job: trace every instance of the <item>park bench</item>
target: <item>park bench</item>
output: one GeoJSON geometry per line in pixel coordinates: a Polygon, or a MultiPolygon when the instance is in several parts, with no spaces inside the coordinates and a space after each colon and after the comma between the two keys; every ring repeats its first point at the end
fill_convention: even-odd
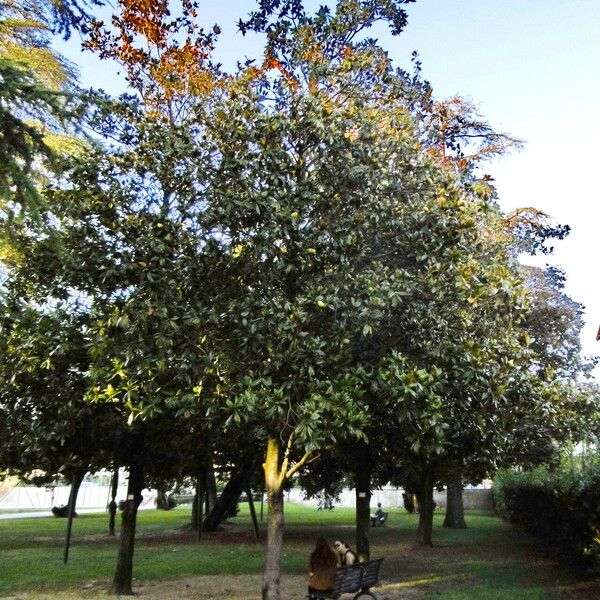
{"type": "Polygon", "coordinates": [[[375,527],[378,526],[382,526],[384,525],[388,518],[388,512],[384,512],[382,517],[384,518],[380,519],[375,515],[370,515],[370,522],[371,526],[375,527]]]}
{"type": "Polygon", "coordinates": [[[342,594],[351,593],[355,593],[353,600],[358,600],[362,595],[377,600],[377,598],[369,589],[378,583],[380,567],[383,559],[377,559],[361,563],[356,563],[339,567],[336,572],[335,582],[332,590],[327,592],[315,591],[310,592],[308,596],[308,600],[331,599],[338,599],[342,594]]]}

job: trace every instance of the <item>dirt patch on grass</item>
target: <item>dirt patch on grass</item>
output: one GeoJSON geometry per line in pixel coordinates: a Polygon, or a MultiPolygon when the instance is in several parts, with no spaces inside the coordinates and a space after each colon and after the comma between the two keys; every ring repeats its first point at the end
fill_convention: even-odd
{"type": "Polygon", "coordinates": [[[600,599],[600,579],[592,580],[583,582],[579,582],[573,585],[564,588],[564,590],[570,598],[578,600],[596,600],[600,599]]]}
{"type": "MultiPolygon", "coordinates": [[[[249,575],[223,578],[210,576],[200,577],[190,577],[170,584],[166,582],[146,585],[136,589],[138,596],[145,600],[179,600],[183,598],[194,600],[260,600],[261,596],[262,577],[257,575],[249,575]]],[[[396,582],[383,580],[380,585],[372,589],[380,600],[394,600],[419,599],[430,595],[434,588],[441,588],[444,584],[443,578],[427,578],[421,581],[396,582]]],[[[282,574],[282,597],[286,600],[305,600],[307,591],[307,577],[298,575],[282,574]]]]}
{"type": "MultiPolygon", "coordinates": [[[[135,583],[134,588],[135,597],[142,600],[261,600],[262,575],[232,575],[230,576],[197,576],[185,577],[170,581],[151,581],[135,583]]],[[[447,586],[449,582],[447,578],[433,576],[420,579],[416,579],[399,582],[383,580],[380,585],[373,589],[379,600],[419,600],[430,597],[432,593],[447,586]]],[[[30,592],[1,597],[5,600],[115,600],[115,596],[109,595],[106,591],[107,582],[95,582],[86,585],[83,589],[59,592],[30,592]]],[[[298,575],[282,574],[282,597],[286,600],[305,600],[307,589],[307,577],[298,575]]],[[[460,586],[460,581],[455,576],[452,586],[460,586]]]]}

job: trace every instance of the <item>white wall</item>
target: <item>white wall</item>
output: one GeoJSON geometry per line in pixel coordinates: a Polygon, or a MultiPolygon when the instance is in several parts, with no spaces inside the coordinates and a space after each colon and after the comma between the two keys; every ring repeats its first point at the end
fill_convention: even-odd
{"type": "MultiPolygon", "coordinates": [[[[53,506],[67,505],[70,486],[58,486],[53,489],[18,486],[12,488],[0,488],[0,509],[37,509],[42,508],[49,509],[53,506]]],[[[105,508],[109,500],[109,487],[83,483],[80,489],[77,504],[78,508],[105,508]]],[[[463,493],[464,509],[493,509],[490,489],[464,489],[463,493]]],[[[385,488],[372,491],[371,504],[374,510],[378,502],[381,502],[384,508],[403,508],[402,489],[385,488]]],[[[315,499],[305,500],[304,493],[301,489],[295,488],[286,493],[286,500],[305,505],[316,507],[319,502],[315,499]]],[[[355,507],[355,490],[344,489],[334,506],[347,507],[355,507]]],[[[143,490],[143,499],[142,506],[152,505],[156,497],[156,490],[143,490]]],[[[446,493],[435,491],[433,497],[439,508],[446,508],[446,493]]],[[[126,496],[126,483],[118,487],[116,500],[124,500],[126,496]]]]}
{"type": "MultiPolygon", "coordinates": [[[[70,486],[58,486],[54,488],[16,486],[12,488],[0,488],[0,509],[37,509],[42,508],[49,509],[53,506],[67,505],[70,490],[70,486]]],[[[83,483],[79,491],[77,502],[77,508],[105,508],[109,500],[109,487],[83,483]]],[[[156,490],[144,490],[142,494],[144,498],[142,505],[153,503],[156,496],[156,490]]],[[[127,489],[126,484],[118,487],[116,500],[125,500],[127,489]]]]}
{"type": "MultiPolygon", "coordinates": [[[[463,492],[464,509],[476,509],[493,510],[492,498],[490,489],[465,489],[463,492]]],[[[379,490],[373,490],[371,498],[371,506],[374,510],[378,502],[381,502],[384,508],[401,508],[404,506],[402,497],[403,489],[384,488],[379,490]]],[[[303,491],[295,488],[286,493],[286,500],[293,502],[310,506],[317,506],[319,500],[313,499],[305,499],[303,491]]],[[[345,507],[355,507],[355,490],[344,489],[340,495],[338,501],[334,502],[334,506],[345,507]]],[[[446,505],[446,491],[439,492],[434,491],[434,500],[439,508],[445,509],[446,505]]]]}

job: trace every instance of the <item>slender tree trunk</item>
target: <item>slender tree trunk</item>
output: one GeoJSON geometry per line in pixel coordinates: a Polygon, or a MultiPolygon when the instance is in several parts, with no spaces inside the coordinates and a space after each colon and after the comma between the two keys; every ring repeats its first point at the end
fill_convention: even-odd
{"type": "Polygon", "coordinates": [[[129,471],[129,478],[127,496],[122,514],[119,550],[116,569],[111,589],[111,594],[122,595],[133,595],[132,586],[134,548],[137,513],[142,497],[141,493],[144,488],[144,477],[143,454],[144,436],[142,432],[136,436],[132,452],[132,458],[129,471]]]}
{"type": "Polygon", "coordinates": [[[203,527],[203,512],[205,491],[206,475],[205,470],[201,469],[197,476],[195,501],[196,503],[196,525],[197,541],[200,541],[202,537],[203,527]]]}
{"type": "Polygon", "coordinates": [[[267,521],[267,545],[262,594],[262,600],[280,600],[280,572],[283,549],[284,511],[283,478],[281,477],[279,461],[279,442],[274,438],[269,438],[266,459],[264,464],[265,480],[268,506],[267,521]]]}
{"type": "Polygon", "coordinates": [[[113,475],[111,481],[111,500],[109,504],[109,535],[114,536],[115,534],[115,520],[117,509],[116,496],[118,487],[119,473],[119,467],[115,465],[113,475]]]}
{"type": "Polygon", "coordinates": [[[246,482],[246,494],[248,499],[249,507],[253,525],[256,540],[259,539],[260,535],[258,522],[255,509],[254,500],[249,482],[246,482]]]}
{"type": "Polygon", "coordinates": [[[459,480],[448,484],[447,489],[447,499],[446,512],[443,526],[447,528],[463,529],[467,527],[464,517],[464,512],[463,497],[462,493],[463,489],[461,480],[459,480]]]}
{"type": "Polygon", "coordinates": [[[199,487],[198,482],[196,479],[195,491],[193,500],[192,504],[191,523],[191,527],[192,531],[197,532],[198,528],[198,497],[199,499],[198,489],[199,487]]]}
{"type": "Polygon", "coordinates": [[[206,472],[206,489],[207,509],[207,513],[213,510],[216,504],[217,500],[217,495],[216,476],[213,464],[211,464],[206,472]]]}
{"type": "Polygon", "coordinates": [[[354,454],[354,470],[356,499],[355,503],[356,509],[356,545],[358,557],[360,562],[368,561],[370,557],[370,547],[369,543],[370,521],[371,479],[371,463],[368,445],[363,443],[358,445],[354,454]]]}
{"type": "Polygon", "coordinates": [[[166,489],[166,485],[161,481],[157,486],[157,491],[156,506],[158,510],[170,510],[170,508],[166,489]]]}
{"type": "Polygon", "coordinates": [[[216,531],[220,525],[229,515],[235,506],[243,490],[248,471],[246,468],[242,468],[241,470],[233,474],[223,490],[222,494],[218,499],[213,509],[206,517],[203,527],[204,531],[216,531]]]}
{"type": "Polygon", "coordinates": [[[432,546],[433,515],[434,511],[433,493],[434,481],[434,472],[432,467],[426,467],[423,471],[419,487],[418,499],[420,508],[419,517],[419,523],[417,535],[417,543],[424,546],[432,546]]]}
{"type": "Polygon", "coordinates": [[[68,509],[67,527],[64,551],[63,558],[63,562],[66,564],[68,560],[71,538],[73,518],[74,518],[76,505],[77,496],[86,471],[82,470],[74,471],[69,498],[68,509]]]}

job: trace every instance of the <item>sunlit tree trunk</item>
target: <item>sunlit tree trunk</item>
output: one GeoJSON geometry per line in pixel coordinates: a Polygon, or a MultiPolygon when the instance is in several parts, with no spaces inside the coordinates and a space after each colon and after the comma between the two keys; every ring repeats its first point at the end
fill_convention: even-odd
{"type": "Polygon", "coordinates": [[[267,527],[267,544],[262,596],[263,600],[280,600],[281,596],[280,587],[280,572],[283,547],[284,512],[284,499],[283,492],[285,483],[304,465],[311,460],[311,451],[305,452],[300,460],[291,465],[290,460],[290,455],[292,447],[292,439],[290,435],[285,451],[281,457],[279,440],[274,437],[268,437],[266,457],[263,465],[268,504],[267,527]]]}
{"type": "Polygon", "coordinates": [[[280,600],[280,568],[283,546],[284,512],[283,479],[279,463],[279,444],[277,440],[269,437],[266,458],[264,465],[264,469],[268,508],[267,521],[267,545],[264,576],[262,596],[263,600],[280,600]]]}

